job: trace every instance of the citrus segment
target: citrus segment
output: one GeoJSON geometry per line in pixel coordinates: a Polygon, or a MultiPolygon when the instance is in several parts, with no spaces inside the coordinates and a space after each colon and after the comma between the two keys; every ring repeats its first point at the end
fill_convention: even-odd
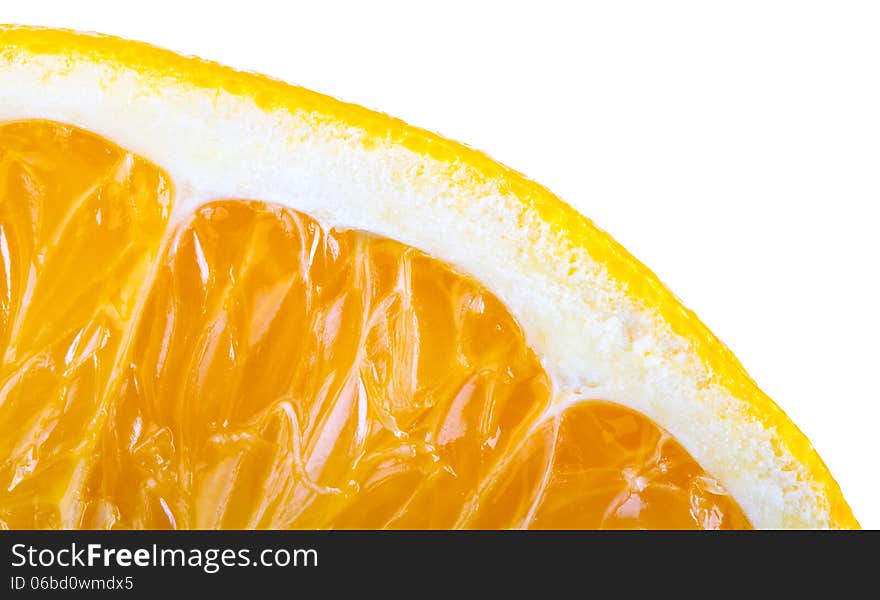
{"type": "Polygon", "coordinates": [[[133,344],[94,486],[103,504],[117,508],[119,521],[89,522],[89,526],[264,527],[386,526],[447,527],[454,525],[461,507],[506,451],[548,404],[549,382],[514,321],[500,303],[485,290],[431,258],[398,243],[355,232],[323,231],[314,220],[288,210],[228,200],[203,206],[175,236],[151,290],[133,344]]]}
{"type": "Polygon", "coordinates": [[[121,348],[165,231],[170,209],[170,183],[156,167],[96,136],[73,128],[41,121],[0,125],[0,347],[3,356],[0,375],[0,524],[19,527],[64,526],[62,514],[75,508],[90,444],[101,429],[100,414],[110,399],[106,393],[121,348]]]}
{"type": "Polygon", "coordinates": [[[636,412],[607,402],[594,401],[579,403],[543,423],[511,458],[482,500],[482,507],[468,524],[482,528],[525,527],[540,529],[744,529],[752,527],[739,507],[713,477],[703,471],[690,455],[670,435],[636,412]]]}

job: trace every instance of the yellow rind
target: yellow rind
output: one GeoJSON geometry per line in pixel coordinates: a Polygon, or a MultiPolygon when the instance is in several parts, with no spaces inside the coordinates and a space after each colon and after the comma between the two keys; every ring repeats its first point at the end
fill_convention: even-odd
{"type": "Polygon", "coordinates": [[[516,196],[529,212],[543,220],[564,247],[585,250],[593,260],[601,264],[632,300],[667,323],[674,333],[686,340],[711,374],[712,382],[725,388],[748,407],[750,414],[767,429],[775,431],[774,443],[782,445],[812,479],[807,483],[822,490],[827,506],[818,506],[815,510],[828,514],[831,527],[857,528],[858,524],[834,479],[808,439],[776,404],[760,390],[728,348],[711,333],[700,320],[675,297],[652,272],[589,220],[545,188],[477,151],[383,114],[257,74],[240,72],[209,61],[183,56],[145,44],[102,35],[86,34],[71,31],[17,26],[0,26],[0,55],[44,55],[59,56],[133,70],[159,85],[170,78],[189,85],[210,90],[220,90],[252,101],[264,111],[309,111],[319,118],[343,127],[355,127],[367,133],[367,141],[395,144],[439,162],[454,166],[465,165],[482,180],[474,184],[489,183],[516,196]]]}

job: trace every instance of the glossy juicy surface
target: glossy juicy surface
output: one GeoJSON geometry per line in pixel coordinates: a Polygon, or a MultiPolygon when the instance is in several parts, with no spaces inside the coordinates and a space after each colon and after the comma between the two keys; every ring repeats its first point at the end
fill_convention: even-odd
{"type": "Polygon", "coordinates": [[[738,506],[677,442],[646,418],[620,406],[585,398],[551,418],[552,386],[514,318],[487,289],[439,261],[399,243],[354,231],[324,230],[309,216],[256,202],[214,201],[170,223],[172,183],[158,168],[89,133],[45,121],[0,125],[0,344],[0,527],[175,528],[446,528],[450,527],[623,528],[712,528],[749,527],[738,506]]]}

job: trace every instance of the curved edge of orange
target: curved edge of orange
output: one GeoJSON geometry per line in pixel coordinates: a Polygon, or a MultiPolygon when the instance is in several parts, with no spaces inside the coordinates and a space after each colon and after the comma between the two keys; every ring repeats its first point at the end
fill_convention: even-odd
{"type": "Polygon", "coordinates": [[[734,355],[660,280],[657,276],[590,220],[544,187],[476,150],[382,113],[259,74],[241,71],[199,58],[184,56],[148,44],[100,34],[90,34],[67,30],[15,25],[0,25],[0,54],[11,51],[50,55],[81,56],[93,61],[114,64],[157,78],[172,79],[200,88],[222,90],[233,95],[249,99],[264,110],[311,111],[323,118],[361,129],[373,137],[386,140],[444,163],[466,165],[486,181],[511,191],[552,228],[556,234],[574,246],[584,248],[596,261],[605,265],[610,276],[617,281],[631,298],[666,321],[674,332],[690,343],[717,383],[745,402],[756,419],[767,427],[776,429],[777,437],[824,491],[829,504],[828,513],[833,524],[841,528],[859,528],[859,524],[843,496],[839,486],[809,440],[787,416],[754,382],[734,355]]]}

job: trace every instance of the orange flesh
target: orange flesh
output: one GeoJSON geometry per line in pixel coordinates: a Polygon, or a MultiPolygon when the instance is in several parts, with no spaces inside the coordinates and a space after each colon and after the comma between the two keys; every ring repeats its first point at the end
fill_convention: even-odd
{"type": "Polygon", "coordinates": [[[0,125],[0,350],[0,527],[169,528],[509,528],[749,528],[740,508],[674,439],[643,416],[620,406],[587,397],[550,418],[553,388],[519,326],[500,301],[478,283],[415,249],[361,232],[323,229],[310,216],[256,202],[216,201],[171,224],[171,182],[157,167],[90,133],[54,123],[31,121],[0,125]]]}

